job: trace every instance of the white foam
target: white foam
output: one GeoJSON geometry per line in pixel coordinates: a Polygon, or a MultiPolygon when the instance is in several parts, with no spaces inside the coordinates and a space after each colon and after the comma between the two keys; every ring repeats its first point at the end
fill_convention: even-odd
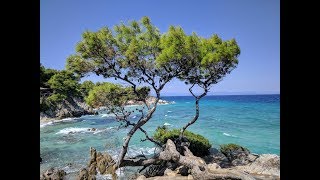
{"type": "MultiPolygon", "coordinates": [[[[112,180],[112,175],[110,174],[101,175],[99,171],[98,172],[96,176],[96,179],[99,180],[112,180]]],[[[118,176],[119,178],[120,173],[118,174],[116,170],[117,177],[118,176]]]]}
{"type": "Polygon", "coordinates": [[[167,111],[169,113],[173,111],[167,111]]]}
{"type": "MultiPolygon", "coordinates": [[[[72,118],[65,118],[60,120],[61,121],[72,121],[80,118],[74,118],[76,117],[72,118]]],[[[59,121],[59,120],[58,120],[58,121],[59,121]]]]}
{"type": "Polygon", "coordinates": [[[92,134],[97,134],[108,130],[116,128],[117,127],[109,127],[104,129],[92,131],[89,131],[94,133],[92,134]]]}
{"type": "Polygon", "coordinates": [[[53,121],[49,122],[40,124],[40,128],[42,128],[49,125],[53,125],[53,121]]]}
{"type": "Polygon", "coordinates": [[[91,128],[80,128],[70,127],[68,128],[63,129],[56,133],[57,134],[65,134],[74,133],[87,132],[91,132],[93,131],[89,131],[87,130],[91,128]]]}
{"type": "Polygon", "coordinates": [[[165,124],[164,122],[164,126],[170,126],[172,124],[170,124],[166,122],[165,124]]]}
{"type": "Polygon", "coordinates": [[[128,156],[133,156],[131,157],[135,156],[140,155],[143,153],[145,155],[150,155],[154,154],[157,150],[157,148],[155,147],[149,148],[151,147],[139,147],[141,148],[133,147],[129,147],[128,152],[128,156]]]}
{"type": "Polygon", "coordinates": [[[223,135],[233,137],[238,137],[227,133],[223,133],[223,135]]]}
{"type": "Polygon", "coordinates": [[[169,115],[164,115],[167,116],[169,115]]]}
{"type": "Polygon", "coordinates": [[[101,114],[101,117],[107,117],[111,115],[108,114],[101,114]]]}

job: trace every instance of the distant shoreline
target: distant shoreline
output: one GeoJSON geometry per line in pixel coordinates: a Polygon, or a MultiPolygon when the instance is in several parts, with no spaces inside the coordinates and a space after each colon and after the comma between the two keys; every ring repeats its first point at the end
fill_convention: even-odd
{"type": "MultiPolygon", "coordinates": [[[[262,96],[267,95],[265,96],[274,95],[280,95],[280,93],[278,94],[221,94],[211,95],[207,95],[203,98],[207,97],[216,96],[259,96],[264,95],[262,96]]],[[[164,96],[160,96],[163,97],[194,97],[191,95],[166,95],[164,96]]]]}

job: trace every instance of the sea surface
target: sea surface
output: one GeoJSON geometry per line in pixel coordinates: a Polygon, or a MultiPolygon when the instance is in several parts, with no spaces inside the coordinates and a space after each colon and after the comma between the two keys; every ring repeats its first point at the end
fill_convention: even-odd
{"type": "MultiPolygon", "coordinates": [[[[200,100],[200,116],[196,123],[189,127],[188,130],[202,135],[209,139],[215,148],[219,148],[219,145],[229,143],[235,143],[248,148],[252,153],[263,154],[267,153],[280,155],[280,94],[276,95],[230,95],[206,96],[200,100]]],[[[78,118],[68,118],[58,122],[44,124],[40,124],[40,152],[44,162],[40,164],[40,173],[51,167],[56,167],[64,169],[67,173],[74,174],[81,168],[86,167],[90,156],[90,147],[95,147],[97,151],[108,152],[116,159],[123,141],[129,129],[122,128],[118,129],[119,123],[116,121],[114,116],[102,111],[97,115],[89,115],[78,118]],[[96,128],[96,131],[88,131],[89,128],[96,128]]],[[[159,105],[151,120],[148,121],[143,127],[151,136],[157,127],[165,124],[170,128],[180,128],[195,116],[195,105],[193,96],[168,96],[161,98],[170,102],[171,104],[159,105]]],[[[142,143],[141,139],[144,139],[144,134],[138,131],[130,141],[128,155],[131,156],[137,155],[142,153],[146,155],[152,154],[157,150],[152,143],[146,141],[142,143]]],[[[128,169],[117,173],[122,177],[134,170],[128,169]]],[[[130,115],[132,121],[138,120],[138,115],[130,115]]],[[[98,175],[98,179],[109,179],[109,176],[104,176],[98,175]]],[[[75,179],[70,175],[69,179],[75,179]]],[[[131,108],[137,108],[133,106],[131,108]]]]}

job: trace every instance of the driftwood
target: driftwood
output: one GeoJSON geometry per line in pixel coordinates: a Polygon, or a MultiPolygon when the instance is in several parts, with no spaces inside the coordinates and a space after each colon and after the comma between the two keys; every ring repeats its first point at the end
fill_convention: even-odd
{"type": "MultiPolygon", "coordinates": [[[[161,162],[174,162],[181,166],[183,166],[190,170],[191,174],[194,179],[201,180],[215,179],[224,180],[228,179],[229,180],[255,180],[252,176],[241,171],[233,169],[215,169],[209,168],[205,161],[201,158],[193,155],[193,154],[188,148],[184,146],[184,152],[180,153],[177,151],[176,146],[172,140],[168,139],[164,150],[157,155],[152,158],[141,157],[133,158],[124,158],[119,167],[132,166],[142,166],[147,167],[151,165],[159,164],[161,162]]],[[[104,162],[109,165],[113,164],[113,168],[109,169],[111,174],[115,175],[115,171],[118,167],[113,159],[108,158],[110,162],[104,162]]],[[[92,154],[91,152],[92,159],[98,159],[96,153],[92,153],[96,151],[91,148],[92,154]]],[[[102,173],[106,173],[105,171],[102,173]]],[[[92,162],[88,163],[91,164],[92,162]]]]}

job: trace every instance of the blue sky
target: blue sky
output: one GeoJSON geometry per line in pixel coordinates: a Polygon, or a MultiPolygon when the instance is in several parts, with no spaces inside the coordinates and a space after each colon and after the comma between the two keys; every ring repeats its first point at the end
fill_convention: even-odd
{"type": "MultiPolygon", "coordinates": [[[[40,0],[40,61],[46,68],[64,69],[67,57],[75,52],[75,46],[77,42],[81,40],[82,33],[86,30],[95,31],[104,26],[112,27],[122,21],[137,20],[144,16],[149,16],[153,24],[159,28],[161,32],[167,32],[169,25],[179,25],[189,34],[195,31],[199,36],[208,37],[213,34],[218,34],[222,39],[227,40],[232,38],[236,39],[241,49],[238,67],[235,69],[220,82],[211,88],[210,95],[221,94],[259,94],[280,93],[280,0],[197,0],[183,1],[163,0],[159,1],[145,0],[126,1],[120,0],[40,0]]],[[[162,95],[190,95],[187,87],[184,83],[177,80],[172,80],[163,90],[162,95]]],[[[100,81],[109,81],[100,77],[90,76],[86,78],[95,82],[100,81]]]]}

